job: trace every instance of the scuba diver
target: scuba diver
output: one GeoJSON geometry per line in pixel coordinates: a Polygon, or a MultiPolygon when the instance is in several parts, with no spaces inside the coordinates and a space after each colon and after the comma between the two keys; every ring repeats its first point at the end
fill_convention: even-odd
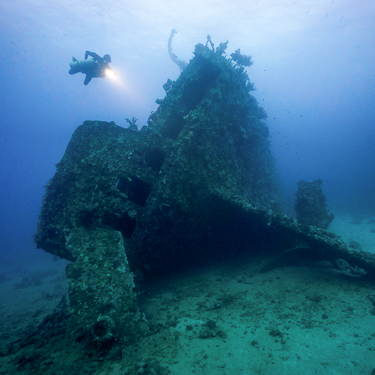
{"type": "Polygon", "coordinates": [[[85,54],[85,60],[78,61],[77,59],[73,57],[73,62],[69,63],[70,67],[69,74],[73,75],[80,72],[87,75],[84,82],[84,85],[88,85],[92,78],[97,77],[104,78],[109,70],[112,71],[108,64],[111,62],[111,57],[107,54],[103,56],[103,58],[94,52],[86,51],[85,54]],[[92,57],[92,59],[88,59],[88,56],[92,57]]]}

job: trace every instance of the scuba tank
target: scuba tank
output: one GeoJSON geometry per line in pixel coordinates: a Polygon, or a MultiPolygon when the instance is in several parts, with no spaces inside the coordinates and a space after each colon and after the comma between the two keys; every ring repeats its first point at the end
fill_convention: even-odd
{"type": "Polygon", "coordinates": [[[92,59],[87,59],[83,60],[79,60],[81,61],[76,60],[70,63],[69,62],[70,68],[70,74],[73,74],[81,72],[85,74],[89,72],[91,72],[95,69],[96,61],[92,59]]]}

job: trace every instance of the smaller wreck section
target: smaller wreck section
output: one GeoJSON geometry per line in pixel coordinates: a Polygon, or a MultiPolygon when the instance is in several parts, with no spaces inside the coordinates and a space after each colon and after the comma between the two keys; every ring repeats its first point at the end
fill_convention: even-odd
{"type": "Polygon", "coordinates": [[[312,225],[320,228],[327,229],[334,218],[333,214],[328,212],[326,200],[321,187],[323,181],[320,178],[311,182],[302,180],[298,181],[298,189],[296,193],[295,206],[296,217],[299,223],[308,226],[312,225]]]}
{"type": "Polygon", "coordinates": [[[121,128],[112,122],[87,121],[75,131],[54,176],[47,185],[35,240],[37,247],[71,261],[67,269],[71,315],[71,331],[76,340],[81,343],[88,354],[96,358],[103,358],[113,355],[114,346],[136,340],[147,332],[147,322],[136,303],[136,291],[137,277],[149,277],[243,253],[262,253],[268,250],[277,251],[280,256],[266,266],[262,271],[290,263],[300,255],[334,260],[341,258],[364,270],[367,275],[374,275],[374,262],[365,256],[348,250],[342,242],[327,231],[313,227],[302,227],[293,219],[282,215],[281,197],[270,147],[268,129],[264,121],[266,114],[250,93],[253,87],[240,61],[240,51],[236,51],[236,61],[223,57],[223,47],[215,51],[198,43],[193,58],[177,80],[165,86],[167,91],[156,112],[152,113],[146,126],[139,131],[121,128]]]}

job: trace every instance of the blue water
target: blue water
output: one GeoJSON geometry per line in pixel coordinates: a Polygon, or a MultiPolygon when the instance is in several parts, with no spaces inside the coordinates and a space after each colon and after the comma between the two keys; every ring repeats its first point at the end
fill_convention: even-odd
{"type": "Polygon", "coordinates": [[[75,128],[87,119],[112,121],[121,126],[127,126],[125,118],[138,117],[138,125],[145,125],[150,112],[157,108],[156,99],[164,96],[163,84],[170,78],[174,80],[179,76],[179,69],[170,59],[167,52],[167,42],[171,29],[176,28],[178,32],[173,41],[173,50],[181,60],[189,61],[196,43],[205,43],[208,33],[216,45],[229,39],[228,55],[240,47],[243,54],[251,55],[254,65],[247,70],[257,90],[253,94],[267,112],[273,151],[279,170],[287,211],[293,215],[293,202],[298,180],[321,178],[330,210],[334,213],[368,216],[375,215],[375,23],[375,2],[349,0],[289,1],[164,1],[60,1],[2,0],[0,4],[0,179],[0,264],[2,268],[43,260],[50,255],[36,249],[31,237],[35,231],[45,185],[55,172],[55,164],[60,160],[75,128]],[[84,75],[69,76],[68,71],[72,56],[83,60],[85,50],[112,55],[112,67],[117,73],[116,80],[95,78],[87,87],[83,85],[84,75]]]}

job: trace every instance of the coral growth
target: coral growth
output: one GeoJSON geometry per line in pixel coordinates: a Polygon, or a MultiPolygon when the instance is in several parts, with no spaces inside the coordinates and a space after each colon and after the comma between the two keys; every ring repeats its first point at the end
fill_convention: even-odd
{"type": "Polygon", "coordinates": [[[254,64],[253,63],[251,60],[251,56],[241,54],[239,49],[238,48],[235,52],[230,55],[232,59],[232,61],[236,64],[234,65],[241,68],[244,67],[249,67],[254,64]]]}

